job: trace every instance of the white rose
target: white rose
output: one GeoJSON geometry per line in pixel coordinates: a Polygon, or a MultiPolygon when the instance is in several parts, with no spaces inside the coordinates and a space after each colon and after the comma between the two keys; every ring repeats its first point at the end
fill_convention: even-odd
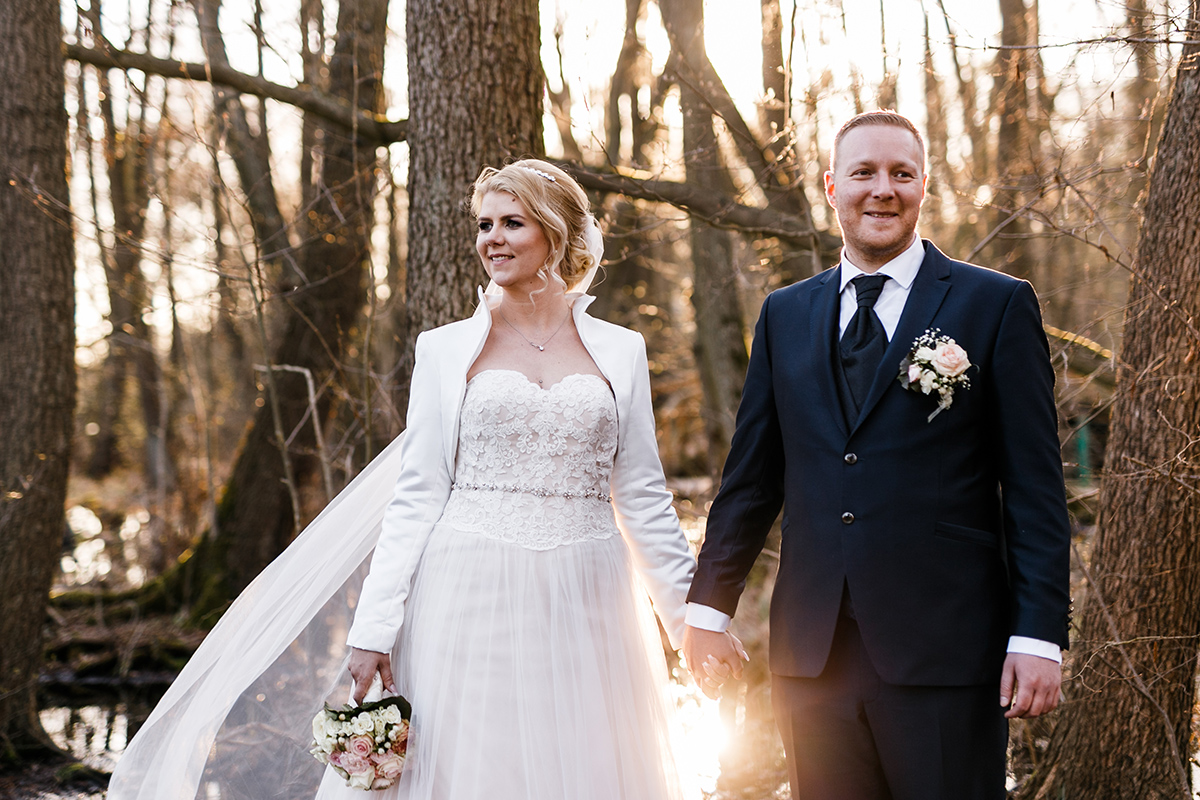
{"type": "Polygon", "coordinates": [[[374,770],[367,772],[355,773],[351,773],[348,780],[348,784],[349,788],[365,790],[371,790],[374,779],[374,770]]]}
{"type": "Polygon", "coordinates": [[[927,371],[922,374],[919,383],[922,392],[927,395],[931,394],[935,387],[935,383],[938,377],[936,373],[931,371],[927,371]]]}
{"type": "Polygon", "coordinates": [[[931,362],[935,355],[934,349],[926,346],[919,346],[914,353],[914,360],[927,363],[931,362]]]}
{"type": "Polygon", "coordinates": [[[388,723],[397,724],[402,720],[402,716],[398,707],[394,706],[388,706],[383,711],[384,718],[388,723]]]}
{"type": "Polygon", "coordinates": [[[938,346],[931,360],[932,365],[941,374],[948,377],[956,377],[966,371],[971,365],[964,349],[951,340],[938,346]]]}
{"type": "Polygon", "coordinates": [[[357,735],[363,735],[373,732],[374,728],[374,723],[369,712],[363,712],[354,717],[351,727],[353,733],[357,735]]]}

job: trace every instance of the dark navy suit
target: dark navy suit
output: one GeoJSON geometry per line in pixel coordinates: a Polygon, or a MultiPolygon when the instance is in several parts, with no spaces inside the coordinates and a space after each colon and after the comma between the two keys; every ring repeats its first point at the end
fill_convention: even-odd
{"type": "Polygon", "coordinates": [[[825,670],[847,592],[863,650],[884,683],[915,687],[989,686],[996,699],[1008,636],[1017,634],[1067,646],[1069,534],[1053,392],[1054,378],[1036,296],[1028,283],[947,257],[926,241],[926,254],[858,419],[847,420],[839,401],[837,352],[839,292],[838,268],[772,293],[762,307],[732,443],[688,600],[733,615],[747,576],[781,507],[783,512],[780,564],[771,604],[770,669],[777,676],[814,678],[825,670]],[[956,390],[951,407],[929,420],[937,400],[902,386],[896,376],[915,339],[929,329],[939,329],[965,349],[971,361],[970,387],[956,390]]]}

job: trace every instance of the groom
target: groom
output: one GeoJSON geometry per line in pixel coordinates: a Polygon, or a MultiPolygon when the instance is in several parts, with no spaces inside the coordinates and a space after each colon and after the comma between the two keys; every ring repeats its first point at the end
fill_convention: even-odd
{"type": "Polygon", "coordinates": [[[915,232],[927,182],[924,143],[909,119],[887,111],[855,116],[838,132],[824,189],[843,232],[841,266],[770,294],[761,310],[734,436],[690,593],[684,657],[710,695],[723,676],[740,673],[740,661],[725,630],[769,530],[782,507],[782,541],[770,615],[770,663],[774,709],[787,754],[793,800],[1003,800],[1008,717],[1036,717],[1055,708],[1059,699],[1061,652],[1067,644],[1069,532],[1053,395],[1054,378],[1034,290],[1026,282],[948,258],[915,232]],[[907,358],[927,331],[936,347],[910,376],[907,358]],[[922,392],[921,365],[934,384],[922,392]]]}

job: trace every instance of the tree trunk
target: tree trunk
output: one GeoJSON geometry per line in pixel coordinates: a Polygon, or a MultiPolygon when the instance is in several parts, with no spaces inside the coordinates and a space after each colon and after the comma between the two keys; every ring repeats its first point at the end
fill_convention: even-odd
{"type": "MultiPolygon", "coordinates": [[[[691,254],[693,266],[693,290],[691,300],[695,312],[696,332],[694,350],[704,392],[706,424],[709,435],[709,472],[719,474],[732,437],[745,371],[748,361],[736,273],[733,263],[733,241],[730,233],[694,220],[690,224],[691,254]]],[[[712,117],[713,107],[697,85],[683,79],[680,83],[686,173],[690,185],[728,192],[728,178],[722,165],[712,117]]],[[[696,66],[709,64],[704,45],[702,0],[663,0],[659,3],[672,44],[672,63],[691,65],[690,74],[704,73],[696,66]]]]}
{"type": "Polygon", "coordinates": [[[1029,218],[1020,210],[1028,196],[1036,159],[1032,156],[1037,146],[1036,138],[1032,135],[1029,114],[1030,99],[1027,84],[1031,71],[1030,51],[1021,49],[1034,43],[1030,41],[1029,11],[1024,0],[999,0],[1002,21],[1001,44],[1012,49],[1001,50],[997,58],[995,94],[998,125],[996,157],[997,171],[994,181],[992,224],[997,231],[989,252],[989,266],[1024,279],[1032,279],[1036,260],[1029,235],[1029,218]]]}
{"type": "MultiPolygon", "coordinates": [[[[118,130],[113,105],[112,88],[105,70],[98,70],[100,112],[106,130],[103,145],[113,216],[113,246],[104,260],[109,308],[108,353],[101,368],[101,397],[97,405],[99,431],[93,439],[87,466],[88,475],[97,479],[110,473],[119,463],[118,423],[122,412],[130,366],[135,378],[145,437],[142,470],[148,485],[156,489],[160,478],[173,483],[173,466],[166,462],[165,433],[162,429],[161,368],[154,349],[150,327],[143,316],[150,306],[149,290],[141,268],[141,254],[150,196],[148,175],[154,142],[144,123],[146,94],[128,90],[125,128],[118,130]]],[[[100,0],[95,0],[84,14],[96,39],[101,39],[103,14],[100,0]]]]}
{"type": "MultiPolygon", "coordinates": [[[[544,153],[542,122],[543,75],[540,54],[540,29],[537,0],[445,0],[435,3],[408,3],[406,28],[409,87],[409,249],[407,278],[409,331],[403,376],[409,374],[413,341],[418,332],[471,315],[475,305],[475,288],[487,279],[474,248],[474,231],[468,204],[471,185],[484,165],[501,166],[505,160],[544,153]]],[[[406,383],[398,389],[396,407],[407,407],[406,383]]]]}
{"type": "Polygon", "coordinates": [[[59,5],[42,0],[5,0],[0,6],[0,73],[0,149],[0,532],[0,594],[5,605],[0,624],[0,763],[12,763],[38,753],[53,752],[36,715],[36,688],[42,660],[42,629],[49,591],[61,547],[75,395],[74,334],[74,248],[66,169],[66,118],[59,5]]]}
{"type": "MultiPolygon", "coordinates": [[[[1200,223],[1193,203],[1200,187],[1200,79],[1200,45],[1186,44],[1152,171],[1129,299],[1095,543],[1079,635],[1071,654],[1068,701],[1057,724],[1046,761],[1023,792],[1022,797],[1076,800],[1184,800],[1190,797],[1190,771],[1200,620],[1200,480],[1200,328],[1200,223]]],[[[1195,40],[1200,32],[1197,3],[1193,0],[1185,38],[1195,40]]]]}
{"type": "MultiPolygon", "coordinates": [[[[364,289],[376,178],[376,147],[331,124],[324,124],[321,186],[327,187],[307,215],[308,224],[298,272],[308,282],[283,295],[286,320],[269,364],[309,369],[318,387],[339,368],[344,355],[339,348],[356,321],[365,298],[364,289]]],[[[291,541],[297,530],[291,494],[285,482],[290,478],[296,491],[320,466],[304,375],[277,370],[273,375],[276,396],[264,398],[233,469],[218,514],[219,531],[200,566],[203,586],[193,614],[198,617],[219,609],[249,583],[291,541]],[[273,405],[277,402],[281,432],[291,440],[286,454],[281,454],[273,405]],[[286,455],[292,467],[290,476],[283,459],[286,455]]],[[[335,51],[330,66],[330,92],[371,113],[383,112],[382,74],[388,0],[344,0],[339,6],[335,51]]],[[[330,392],[319,397],[315,414],[318,425],[330,415],[330,392]]]]}

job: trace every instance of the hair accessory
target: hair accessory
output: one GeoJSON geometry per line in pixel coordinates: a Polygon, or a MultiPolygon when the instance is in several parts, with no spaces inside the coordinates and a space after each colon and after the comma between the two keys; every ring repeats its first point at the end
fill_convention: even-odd
{"type": "Polygon", "coordinates": [[[551,182],[557,183],[556,177],[544,171],[535,168],[522,165],[519,165],[519,168],[532,172],[542,177],[551,182]]]}

